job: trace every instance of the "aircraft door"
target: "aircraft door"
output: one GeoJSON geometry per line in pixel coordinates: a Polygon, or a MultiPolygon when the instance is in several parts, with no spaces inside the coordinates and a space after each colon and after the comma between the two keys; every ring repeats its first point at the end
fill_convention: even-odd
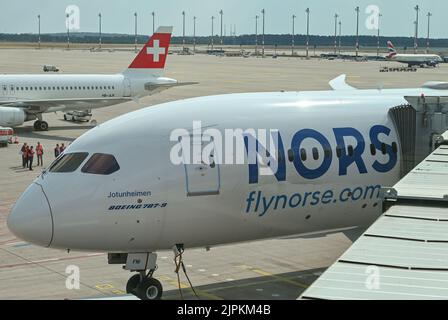
{"type": "Polygon", "coordinates": [[[3,96],[7,96],[8,94],[8,86],[6,85],[2,85],[1,88],[1,93],[3,96]]]}
{"type": "Polygon", "coordinates": [[[131,95],[131,83],[129,78],[124,78],[123,83],[123,96],[126,97],[130,97],[131,95]]]}
{"type": "Polygon", "coordinates": [[[204,140],[204,136],[194,139],[193,136],[188,136],[186,141],[182,141],[182,147],[184,148],[189,145],[189,150],[182,150],[186,179],[186,192],[188,197],[197,196],[217,195],[220,191],[220,166],[217,160],[217,152],[214,141],[210,138],[204,140]],[[200,155],[206,156],[208,158],[206,162],[200,155]],[[193,162],[193,159],[199,159],[200,163],[193,162]],[[210,150],[210,152],[203,152],[203,150],[210,150]]]}
{"type": "Polygon", "coordinates": [[[13,95],[15,94],[15,86],[14,85],[10,85],[10,94],[13,95]]]}

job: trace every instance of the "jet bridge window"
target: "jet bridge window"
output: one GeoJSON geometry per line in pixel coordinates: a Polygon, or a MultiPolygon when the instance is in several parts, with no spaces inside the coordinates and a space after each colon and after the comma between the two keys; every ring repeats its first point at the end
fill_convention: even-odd
{"type": "Polygon", "coordinates": [[[113,155],[103,154],[94,154],[86,163],[81,170],[84,173],[102,175],[109,175],[119,170],[120,170],[120,166],[113,155]]]}
{"type": "Polygon", "coordinates": [[[49,170],[49,172],[56,173],[68,173],[76,171],[83,161],[87,158],[88,154],[89,153],[68,153],[70,154],[65,154],[58,158],[51,166],[49,170]]]}

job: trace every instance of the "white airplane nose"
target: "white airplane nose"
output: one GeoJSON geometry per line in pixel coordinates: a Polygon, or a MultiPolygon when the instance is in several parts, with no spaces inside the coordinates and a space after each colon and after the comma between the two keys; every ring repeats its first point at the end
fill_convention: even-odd
{"type": "Polygon", "coordinates": [[[28,242],[38,245],[48,247],[52,241],[53,233],[53,223],[49,204],[45,195],[44,194],[40,185],[33,183],[21,196],[17,201],[8,217],[7,224],[10,231],[18,237],[28,242]]]}

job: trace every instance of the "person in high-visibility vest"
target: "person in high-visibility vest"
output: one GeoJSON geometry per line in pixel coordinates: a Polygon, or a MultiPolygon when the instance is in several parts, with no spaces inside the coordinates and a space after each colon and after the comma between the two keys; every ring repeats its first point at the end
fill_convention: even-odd
{"type": "Polygon", "coordinates": [[[27,156],[28,158],[27,151],[27,143],[24,143],[21,149],[22,163],[22,165],[24,169],[27,167],[27,156]]]}
{"type": "Polygon", "coordinates": [[[28,150],[28,162],[29,170],[32,171],[33,171],[32,164],[33,166],[33,161],[35,152],[33,146],[31,146],[28,150]]]}
{"type": "Polygon", "coordinates": [[[36,147],[37,161],[38,161],[37,164],[39,166],[43,166],[43,153],[44,155],[43,146],[39,143],[41,142],[38,142],[36,147]]]}
{"type": "Polygon", "coordinates": [[[60,153],[60,148],[59,144],[56,144],[56,147],[54,149],[54,154],[55,158],[59,157],[60,153]]]}

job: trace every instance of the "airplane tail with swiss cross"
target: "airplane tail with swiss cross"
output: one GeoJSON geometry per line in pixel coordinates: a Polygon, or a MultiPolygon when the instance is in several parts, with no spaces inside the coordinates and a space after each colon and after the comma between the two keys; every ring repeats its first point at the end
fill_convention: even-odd
{"type": "Polygon", "coordinates": [[[159,77],[163,75],[166,61],[168,55],[173,27],[160,26],[154,34],[144,46],[129,66],[123,73],[131,77],[159,77]]]}

